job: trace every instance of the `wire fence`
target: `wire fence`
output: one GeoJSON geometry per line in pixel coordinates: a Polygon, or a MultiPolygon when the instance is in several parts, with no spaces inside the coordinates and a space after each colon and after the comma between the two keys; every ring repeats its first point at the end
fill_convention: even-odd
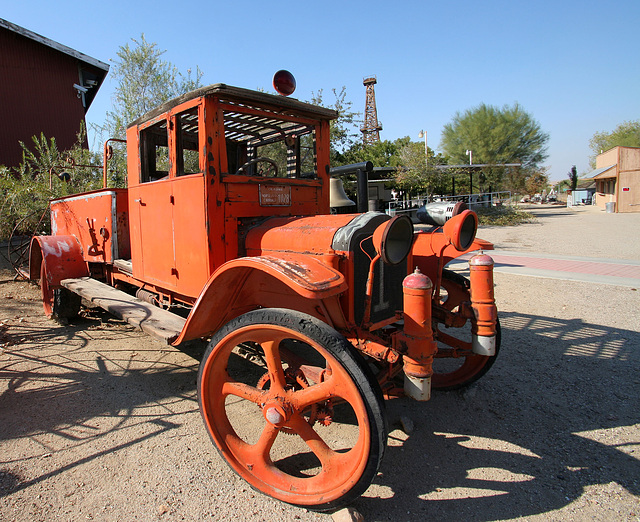
{"type": "Polygon", "coordinates": [[[419,208],[430,202],[442,202],[449,201],[454,202],[461,201],[467,204],[468,208],[472,210],[479,208],[504,205],[513,205],[514,201],[511,191],[500,191],[487,193],[463,194],[452,196],[441,196],[421,197],[408,200],[395,200],[388,202],[385,206],[386,213],[390,215],[403,214],[413,215],[419,208]]]}

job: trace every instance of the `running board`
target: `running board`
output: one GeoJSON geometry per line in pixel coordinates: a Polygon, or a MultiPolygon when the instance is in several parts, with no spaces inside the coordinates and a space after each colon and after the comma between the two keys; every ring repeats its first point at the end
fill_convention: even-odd
{"type": "Polygon", "coordinates": [[[79,295],[87,301],[104,309],[113,315],[140,329],[146,333],[168,344],[172,343],[178,336],[186,323],[186,319],[148,303],[92,278],[85,277],[73,279],[65,279],[60,282],[62,286],[79,295]]]}

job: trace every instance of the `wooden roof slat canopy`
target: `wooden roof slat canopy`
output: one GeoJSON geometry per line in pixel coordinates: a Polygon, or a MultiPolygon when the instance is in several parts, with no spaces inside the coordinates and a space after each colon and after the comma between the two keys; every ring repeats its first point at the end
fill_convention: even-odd
{"type": "Polygon", "coordinates": [[[279,95],[275,95],[226,85],[220,83],[200,88],[173,99],[161,105],[132,122],[129,126],[137,126],[155,118],[186,102],[203,96],[216,98],[230,109],[238,107],[238,115],[242,107],[242,117],[251,114],[263,117],[265,112],[271,112],[275,116],[270,122],[282,129],[283,120],[293,117],[299,118],[303,117],[313,121],[322,120],[328,121],[337,118],[338,114],[335,110],[329,109],[279,95]]]}

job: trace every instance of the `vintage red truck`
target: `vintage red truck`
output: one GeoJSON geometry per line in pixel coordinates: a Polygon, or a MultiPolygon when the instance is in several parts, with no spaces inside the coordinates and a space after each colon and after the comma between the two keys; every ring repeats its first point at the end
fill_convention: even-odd
{"type": "Polygon", "coordinates": [[[381,212],[332,213],[330,206],[330,124],[337,112],[290,98],[218,84],[193,91],[156,108],[127,127],[127,188],[105,188],[51,201],[52,235],[33,237],[30,253],[30,277],[40,279],[44,309],[49,316],[71,318],[79,312],[82,298],[107,310],[176,348],[196,338],[209,341],[197,378],[199,404],[206,429],[222,457],[246,481],[261,492],[288,503],[322,511],[337,509],[363,494],[375,476],[384,453],[387,434],[384,399],[405,396],[427,401],[432,389],[451,389],[472,383],[490,368],[499,350],[500,332],[493,292],[493,260],[482,252],[470,258],[469,279],[446,268],[450,261],[468,252],[491,249],[491,244],[476,238],[477,215],[458,206],[434,226],[417,229],[407,216],[390,216],[381,212]]]}

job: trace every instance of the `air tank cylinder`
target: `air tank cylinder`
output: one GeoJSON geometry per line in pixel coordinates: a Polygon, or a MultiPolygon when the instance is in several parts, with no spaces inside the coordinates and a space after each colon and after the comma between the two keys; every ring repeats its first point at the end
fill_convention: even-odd
{"type": "Polygon", "coordinates": [[[470,285],[471,305],[475,318],[472,328],[472,351],[477,354],[487,356],[494,356],[496,352],[497,309],[495,304],[493,276],[494,261],[491,257],[481,252],[469,260],[470,270],[470,285]]]}
{"type": "Polygon", "coordinates": [[[404,371],[405,375],[404,386],[405,393],[416,400],[425,401],[430,399],[433,357],[437,350],[437,345],[433,338],[431,305],[432,281],[417,269],[403,280],[404,328],[399,340],[404,362],[404,371]]]}

